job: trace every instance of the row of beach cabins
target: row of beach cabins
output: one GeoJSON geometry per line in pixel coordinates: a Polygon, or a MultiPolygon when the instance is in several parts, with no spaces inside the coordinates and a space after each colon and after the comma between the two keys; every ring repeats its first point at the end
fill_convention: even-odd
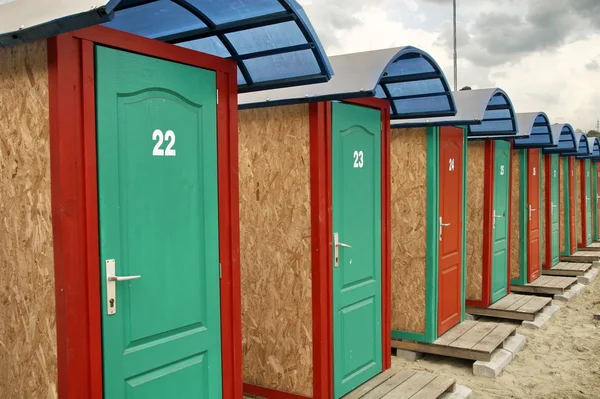
{"type": "Polygon", "coordinates": [[[292,0],[110,2],[102,6],[36,11],[19,1],[0,5],[0,81],[0,270],[2,274],[0,341],[2,348],[0,398],[239,398],[244,395],[276,399],[325,398],[438,398],[457,390],[455,381],[428,373],[391,369],[392,353],[409,358],[424,353],[474,360],[473,373],[494,378],[525,343],[517,326],[540,327],[557,308],[551,300],[569,301],[594,279],[600,256],[599,139],[577,133],[567,121],[555,121],[541,110],[516,110],[502,88],[452,91],[442,69],[426,51],[409,46],[327,57],[302,8],[292,0]],[[15,17],[38,13],[36,21],[25,24],[15,17]]]}

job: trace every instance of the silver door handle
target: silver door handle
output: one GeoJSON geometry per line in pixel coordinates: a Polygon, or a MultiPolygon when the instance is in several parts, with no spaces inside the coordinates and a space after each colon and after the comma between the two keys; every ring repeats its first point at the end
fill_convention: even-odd
{"type": "Polygon", "coordinates": [[[107,277],[108,281],[120,282],[121,281],[128,281],[137,279],[141,278],[141,275],[123,276],[110,275],[107,277]]]}
{"type": "Polygon", "coordinates": [[[442,241],[443,229],[442,229],[443,227],[447,227],[451,225],[450,223],[443,223],[443,220],[441,216],[439,218],[439,241],[442,241]]]}
{"type": "Polygon", "coordinates": [[[600,195],[597,195],[597,200],[599,200],[600,199],[600,195]]]}
{"type": "Polygon", "coordinates": [[[529,220],[531,220],[531,218],[532,212],[536,211],[536,209],[531,207],[531,205],[528,205],[529,209],[529,220]]]}
{"type": "Polygon", "coordinates": [[[339,265],[339,247],[348,248],[352,248],[350,245],[339,242],[339,235],[338,233],[334,233],[334,250],[335,254],[334,255],[335,259],[334,263],[334,267],[338,267],[339,265]]]}
{"type": "Polygon", "coordinates": [[[504,216],[502,215],[496,215],[496,211],[494,209],[493,211],[493,219],[494,217],[493,222],[493,229],[495,229],[496,221],[496,219],[502,218],[504,216]]]}
{"type": "Polygon", "coordinates": [[[352,248],[350,245],[342,243],[336,243],[336,245],[337,247],[352,248]]]}

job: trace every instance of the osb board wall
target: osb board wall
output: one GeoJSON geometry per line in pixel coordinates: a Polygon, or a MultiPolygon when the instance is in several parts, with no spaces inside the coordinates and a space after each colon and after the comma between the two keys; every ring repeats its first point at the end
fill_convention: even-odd
{"type": "Polygon", "coordinates": [[[581,189],[581,161],[576,159],[574,163],[575,171],[575,205],[575,211],[577,236],[577,244],[584,243],[582,236],[582,222],[584,215],[582,214],[581,197],[582,194],[581,189]]]}
{"type": "Polygon", "coordinates": [[[22,399],[41,398],[56,398],[57,371],[53,252],[51,212],[48,101],[48,81],[46,41],[9,48],[0,49],[0,305],[0,398],[22,399]]]}
{"type": "MultiPolygon", "coordinates": [[[[540,198],[540,207],[541,211],[539,212],[541,229],[540,232],[540,250],[541,260],[542,264],[545,264],[545,246],[546,232],[545,228],[546,218],[546,181],[545,156],[541,154],[542,160],[542,165],[540,168],[541,189],[540,198]]],[[[551,155],[547,155],[548,157],[551,155]]]]}
{"type": "Polygon", "coordinates": [[[468,142],[467,197],[467,289],[466,295],[469,300],[482,300],[483,264],[483,249],[484,237],[491,238],[483,231],[484,211],[485,171],[485,150],[486,144],[482,141],[468,142]]]}
{"type": "Polygon", "coordinates": [[[426,128],[415,128],[413,129],[392,129],[391,152],[392,255],[392,329],[420,333],[425,333],[426,277],[426,219],[427,197],[427,159],[426,128]]]}
{"type": "Polygon", "coordinates": [[[310,190],[309,117],[307,104],[246,110],[239,112],[239,150],[241,266],[243,326],[243,376],[245,382],[306,396],[312,396],[312,331],[310,190]]]}
{"type": "Polygon", "coordinates": [[[520,210],[520,198],[521,194],[520,179],[520,171],[521,167],[520,162],[520,150],[512,150],[512,173],[511,178],[512,182],[511,199],[511,241],[510,250],[511,275],[511,279],[518,279],[520,276],[520,250],[521,252],[520,221],[521,217],[520,210]]]}
{"type": "Polygon", "coordinates": [[[566,249],[565,224],[565,214],[566,210],[564,201],[565,189],[566,189],[563,175],[564,171],[563,164],[563,159],[559,157],[559,232],[560,252],[563,253],[566,249]]]}

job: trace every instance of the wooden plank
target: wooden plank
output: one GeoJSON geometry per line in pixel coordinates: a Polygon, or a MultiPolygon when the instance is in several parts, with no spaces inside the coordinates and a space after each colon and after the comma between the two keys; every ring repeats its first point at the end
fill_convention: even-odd
{"type": "Polygon", "coordinates": [[[542,310],[546,306],[551,303],[552,299],[547,297],[532,296],[532,300],[517,310],[517,312],[534,314],[542,310]]]}
{"type": "Polygon", "coordinates": [[[443,356],[473,360],[490,361],[491,359],[491,354],[483,352],[475,351],[447,346],[442,346],[434,344],[426,344],[417,342],[396,340],[392,340],[391,347],[407,350],[443,356]]]}
{"type": "Polygon", "coordinates": [[[475,345],[472,349],[491,353],[503,343],[505,339],[509,337],[517,328],[517,326],[513,324],[505,323],[497,323],[496,327],[486,336],[475,345]]]}
{"type": "Polygon", "coordinates": [[[495,309],[504,310],[518,300],[523,297],[522,295],[514,294],[511,293],[488,307],[490,309],[495,309]]]}
{"type": "Polygon", "coordinates": [[[533,321],[535,318],[535,314],[531,313],[527,313],[515,311],[510,311],[498,309],[482,308],[473,308],[466,306],[466,312],[474,315],[491,317],[503,319],[523,321],[533,321]]]}
{"type": "Polygon", "coordinates": [[[511,285],[510,288],[511,291],[516,292],[528,293],[532,293],[536,292],[535,289],[535,287],[528,285],[511,285]]]}
{"type": "Polygon", "coordinates": [[[554,276],[547,276],[553,279],[551,280],[549,280],[545,285],[544,283],[544,287],[561,287],[564,281],[564,279],[568,279],[568,277],[554,276]]]}
{"type": "Polygon", "coordinates": [[[532,300],[533,297],[523,295],[521,299],[514,303],[505,310],[511,311],[515,311],[527,303],[532,300]]]}
{"type": "Polygon", "coordinates": [[[449,330],[440,337],[434,341],[434,344],[439,345],[446,346],[453,342],[461,336],[472,328],[477,325],[476,321],[469,320],[465,320],[449,330]]]}
{"type": "Polygon", "coordinates": [[[453,390],[455,386],[455,380],[447,377],[438,376],[431,382],[414,395],[411,399],[426,399],[437,398],[445,392],[449,392],[453,390]]]}
{"type": "Polygon", "coordinates": [[[434,380],[436,379],[436,375],[429,373],[419,372],[416,373],[403,383],[397,387],[387,395],[383,399],[409,399],[434,380]]]}
{"type": "Polygon", "coordinates": [[[552,276],[573,277],[584,275],[585,273],[584,271],[571,269],[558,269],[551,268],[553,269],[545,269],[541,272],[545,275],[552,276]]]}
{"type": "Polygon", "coordinates": [[[397,387],[414,375],[417,372],[413,370],[405,370],[399,372],[378,386],[361,398],[364,399],[379,399],[384,397],[390,392],[397,387]]]}
{"type": "Polygon", "coordinates": [[[400,371],[397,369],[389,369],[374,378],[366,382],[343,397],[343,399],[359,399],[397,374],[400,371]]]}
{"type": "Polygon", "coordinates": [[[496,323],[486,322],[481,322],[476,326],[474,327],[465,334],[464,334],[450,345],[452,347],[467,349],[471,349],[480,341],[492,331],[494,330],[497,325],[496,323]]]}
{"type": "Polygon", "coordinates": [[[540,276],[540,277],[528,284],[529,285],[536,287],[545,286],[547,285],[547,283],[553,280],[553,277],[549,276],[540,276]]]}

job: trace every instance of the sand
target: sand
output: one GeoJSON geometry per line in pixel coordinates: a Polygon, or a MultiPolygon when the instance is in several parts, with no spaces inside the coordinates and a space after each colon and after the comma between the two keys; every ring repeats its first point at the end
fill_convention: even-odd
{"type": "Polygon", "coordinates": [[[540,330],[530,330],[519,327],[517,332],[527,337],[527,345],[496,379],[472,376],[472,362],[428,355],[415,362],[393,357],[392,366],[402,368],[424,370],[456,379],[458,384],[464,385],[472,389],[475,398],[532,398],[567,399],[600,398],[600,321],[594,320],[593,315],[600,312],[600,278],[598,278],[578,297],[568,303],[553,302],[561,307],[540,330]]]}

